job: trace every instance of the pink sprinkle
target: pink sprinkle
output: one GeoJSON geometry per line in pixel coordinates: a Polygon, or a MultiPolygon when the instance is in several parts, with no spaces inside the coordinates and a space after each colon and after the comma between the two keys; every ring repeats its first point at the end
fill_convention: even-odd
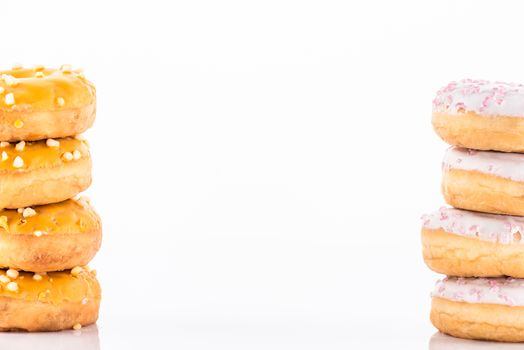
{"type": "Polygon", "coordinates": [[[499,285],[498,281],[494,280],[488,280],[488,284],[490,287],[494,287],[499,285]]]}
{"type": "Polygon", "coordinates": [[[492,98],[492,96],[486,96],[483,101],[482,104],[481,108],[479,109],[481,112],[485,110],[489,105],[489,103],[492,98]]]}
{"type": "Polygon", "coordinates": [[[507,304],[511,306],[512,304],[513,306],[513,302],[508,296],[501,293],[499,293],[498,296],[500,299],[504,300],[507,304]]]}
{"type": "Polygon", "coordinates": [[[457,102],[455,105],[456,110],[459,111],[464,111],[465,109],[465,104],[462,102],[457,102]]]}

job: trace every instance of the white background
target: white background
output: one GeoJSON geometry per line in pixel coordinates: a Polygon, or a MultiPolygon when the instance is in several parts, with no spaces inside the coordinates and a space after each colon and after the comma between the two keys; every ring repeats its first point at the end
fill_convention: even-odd
{"type": "MultiPolygon", "coordinates": [[[[441,156],[446,147],[433,132],[430,125],[431,101],[436,90],[450,81],[467,77],[524,82],[524,34],[522,1],[168,1],[116,1],[9,1],[1,2],[0,62],[7,69],[12,63],[58,65],[66,62],[85,69],[87,77],[97,85],[98,111],[95,127],[87,133],[92,145],[94,182],[88,193],[104,221],[104,246],[91,265],[97,268],[103,289],[103,303],[98,328],[87,328],[79,339],[76,335],[0,335],[0,343],[13,348],[35,349],[68,344],[77,349],[179,348],[184,349],[351,349],[380,348],[425,349],[435,331],[428,320],[430,293],[438,276],[423,266],[419,236],[419,216],[444,205],[439,190],[441,156]]],[[[432,342],[439,349],[450,342],[432,342]]]]}

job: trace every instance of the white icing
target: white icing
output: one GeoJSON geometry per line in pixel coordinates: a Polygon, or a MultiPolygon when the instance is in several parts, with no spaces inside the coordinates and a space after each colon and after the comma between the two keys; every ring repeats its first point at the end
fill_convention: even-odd
{"type": "Polygon", "coordinates": [[[471,303],[490,304],[496,304],[512,306],[524,306],[524,279],[516,279],[508,277],[496,278],[473,278],[450,277],[438,281],[431,296],[455,301],[471,303]]]}
{"type": "Polygon", "coordinates": [[[455,147],[451,147],[446,152],[443,161],[443,167],[471,171],[476,171],[509,179],[516,181],[524,182],[524,154],[514,153],[509,153],[486,151],[479,151],[455,147]]]}
{"type": "Polygon", "coordinates": [[[524,85],[514,83],[492,82],[481,80],[466,79],[450,83],[445,87],[438,91],[433,103],[433,111],[457,115],[466,112],[473,112],[483,116],[503,116],[524,117],[524,85]]]}
{"type": "Polygon", "coordinates": [[[488,214],[451,208],[443,208],[433,213],[422,216],[422,226],[427,229],[441,229],[449,233],[483,240],[493,242],[498,242],[504,244],[520,243],[524,244],[524,217],[488,214]]]}

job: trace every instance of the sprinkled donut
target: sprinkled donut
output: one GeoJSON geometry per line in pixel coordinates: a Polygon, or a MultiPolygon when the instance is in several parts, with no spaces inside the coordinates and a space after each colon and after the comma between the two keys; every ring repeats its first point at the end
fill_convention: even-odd
{"type": "Polygon", "coordinates": [[[101,242],[101,226],[100,219],[85,197],[73,199],[58,203],[24,208],[0,210],[0,268],[10,268],[29,271],[58,271],[85,265],[89,263],[99,249],[101,242]]]}
{"type": "Polygon", "coordinates": [[[0,142],[0,208],[18,208],[59,202],[75,196],[87,188],[91,182],[91,160],[87,142],[78,136],[77,138],[50,139],[32,142],[21,141],[16,143],[0,142]]]}
{"type": "Polygon", "coordinates": [[[443,332],[461,338],[513,342],[524,342],[524,279],[504,278],[472,278],[448,277],[438,282],[432,294],[432,305],[430,318],[434,326],[443,332]]]}
{"type": "Polygon", "coordinates": [[[442,189],[444,197],[447,203],[457,208],[496,214],[504,214],[524,216],[524,154],[468,150],[462,148],[452,147],[447,150],[443,160],[443,167],[442,189]]]}
{"type": "Polygon", "coordinates": [[[433,114],[432,121],[435,131],[443,140],[452,145],[481,150],[492,150],[508,152],[524,152],[524,85],[512,83],[494,82],[479,80],[466,79],[450,83],[445,87],[438,91],[433,103],[433,114]]]}
{"type": "Polygon", "coordinates": [[[451,208],[442,208],[435,212],[422,216],[422,239],[424,260],[429,267],[436,272],[448,275],[472,277],[486,277],[509,276],[519,278],[524,278],[524,217],[487,214],[451,208]]]}
{"type": "Polygon", "coordinates": [[[88,81],[80,71],[74,70],[68,65],[64,65],[59,69],[53,69],[37,66],[31,68],[15,67],[10,70],[0,71],[0,141],[29,141],[52,138],[58,138],[80,134],[89,128],[94,123],[96,104],[96,91],[94,85],[88,81]]]}
{"type": "Polygon", "coordinates": [[[77,267],[73,269],[61,272],[24,272],[13,270],[0,270],[0,327],[0,331],[54,331],[68,329],[79,329],[83,326],[91,324],[97,321],[101,295],[100,287],[96,277],[96,272],[86,267],[77,267]]]}

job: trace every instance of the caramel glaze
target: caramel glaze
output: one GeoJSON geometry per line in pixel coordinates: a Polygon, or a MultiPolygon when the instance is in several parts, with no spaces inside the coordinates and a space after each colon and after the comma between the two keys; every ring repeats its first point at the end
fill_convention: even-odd
{"type": "Polygon", "coordinates": [[[8,146],[0,147],[0,175],[9,173],[29,171],[42,168],[52,168],[74,160],[67,161],[62,158],[63,154],[67,152],[73,153],[76,149],[80,152],[82,157],[89,157],[89,150],[86,142],[73,138],[64,138],[56,140],[60,142],[59,147],[50,147],[46,145],[46,140],[30,142],[26,142],[24,150],[20,151],[16,150],[16,143],[10,143],[8,146]],[[24,163],[22,167],[16,168],[13,163],[17,156],[21,157],[24,163]],[[3,161],[1,157],[3,151],[5,151],[8,158],[3,161]]]}
{"type": "Polygon", "coordinates": [[[33,68],[22,68],[0,71],[0,77],[4,74],[16,78],[15,84],[0,78],[0,85],[4,90],[0,97],[0,109],[20,109],[30,111],[55,110],[62,109],[83,107],[93,102],[96,94],[96,90],[93,84],[84,78],[83,74],[77,71],[43,68],[42,66],[33,68]],[[13,107],[5,103],[4,94],[13,93],[15,101],[13,107]],[[43,77],[36,76],[43,73],[43,77]],[[58,100],[63,98],[63,102],[58,100]]]}
{"type": "Polygon", "coordinates": [[[86,200],[82,198],[78,200],[71,199],[58,203],[31,207],[36,211],[36,215],[24,218],[23,214],[13,209],[6,209],[0,210],[0,234],[33,235],[37,230],[43,235],[66,234],[79,234],[95,230],[99,230],[101,225],[99,217],[86,200]]]}
{"type": "MultiPolygon", "coordinates": [[[[8,282],[0,282],[0,297],[6,297],[33,302],[40,302],[57,305],[64,302],[79,303],[86,303],[91,302],[93,298],[99,299],[101,292],[95,273],[85,270],[76,276],[72,275],[69,270],[58,272],[49,272],[44,275],[40,275],[42,280],[35,280],[33,272],[19,272],[19,276],[15,279],[9,279],[17,284],[19,288],[15,291],[8,290],[7,286],[8,282]]],[[[2,269],[0,275],[6,275],[6,270],[2,269]]]]}

